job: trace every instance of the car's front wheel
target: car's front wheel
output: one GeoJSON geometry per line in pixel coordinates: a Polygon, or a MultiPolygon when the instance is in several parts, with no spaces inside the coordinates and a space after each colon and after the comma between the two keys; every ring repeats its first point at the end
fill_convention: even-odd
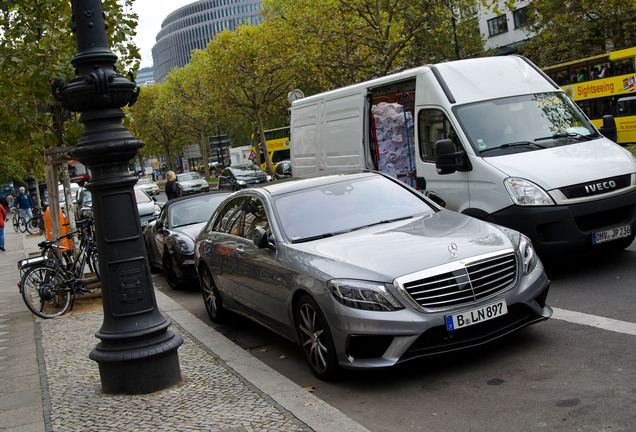
{"type": "Polygon", "coordinates": [[[308,295],[303,295],[296,304],[295,313],[295,321],[296,329],[303,352],[308,363],[314,375],[323,380],[329,380],[335,378],[339,370],[333,341],[327,321],[315,300],[308,295]]]}
{"type": "Polygon", "coordinates": [[[170,254],[167,249],[163,254],[162,263],[163,271],[166,279],[168,283],[171,288],[176,290],[180,289],[180,282],[178,279],[176,272],[174,268],[174,263],[170,254]]]}
{"type": "Polygon", "coordinates": [[[221,297],[215,284],[211,272],[204,266],[199,273],[200,285],[205,306],[208,315],[213,322],[220,323],[226,319],[227,315],[227,311],[223,306],[221,297]]]}

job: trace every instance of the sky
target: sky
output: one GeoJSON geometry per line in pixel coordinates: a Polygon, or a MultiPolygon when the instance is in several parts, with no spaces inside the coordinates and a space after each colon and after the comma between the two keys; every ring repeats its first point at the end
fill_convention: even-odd
{"type": "Polygon", "coordinates": [[[183,6],[192,3],[197,0],[135,0],[133,3],[133,10],[137,13],[139,20],[136,30],[138,34],[133,38],[136,44],[139,49],[141,57],[141,68],[152,66],[152,48],[156,41],[156,35],[161,29],[161,24],[167,15],[183,6]]]}

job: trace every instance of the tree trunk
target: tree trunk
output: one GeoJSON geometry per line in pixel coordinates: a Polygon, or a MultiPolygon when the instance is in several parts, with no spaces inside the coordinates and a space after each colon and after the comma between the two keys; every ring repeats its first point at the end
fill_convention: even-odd
{"type": "MultiPolygon", "coordinates": [[[[274,169],[272,163],[270,159],[269,152],[266,141],[264,133],[260,112],[257,108],[254,113],[256,119],[258,131],[263,150],[262,150],[264,155],[266,166],[266,170],[269,175],[273,177],[274,169]]],[[[258,160],[258,154],[257,157],[258,160]]]]}

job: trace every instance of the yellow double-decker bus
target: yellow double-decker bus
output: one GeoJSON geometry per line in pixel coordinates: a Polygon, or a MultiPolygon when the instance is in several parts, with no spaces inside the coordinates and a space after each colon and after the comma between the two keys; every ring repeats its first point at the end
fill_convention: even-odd
{"type": "Polygon", "coordinates": [[[598,128],[602,126],[604,115],[612,114],[615,118],[617,130],[617,143],[624,145],[630,143],[636,143],[636,67],[635,63],[636,47],[626,49],[547,67],[543,70],[564,90],[569,97],[575,101],[598,128]]]}
{"type": "MultiPolygon", "coordinates": [[[[265,138],[272,166],[275,167],[277,163],[283,160],[288,160],[290,157],[290,143],[289,139],[290,133],[290,126],[273,129],[264,131],[265,138]]],[[[258,140],[253,133],[251,140],[251,147],[257,157],[257,164],[264,170],[266,170],[266,164],[262,146],[259,139],[258,140]]]]}

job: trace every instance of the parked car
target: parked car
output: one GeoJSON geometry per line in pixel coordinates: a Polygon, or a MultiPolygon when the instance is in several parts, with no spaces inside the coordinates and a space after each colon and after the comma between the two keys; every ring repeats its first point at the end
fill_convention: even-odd
{"type": "Polygon", "coordinates": [[[158,219],[147,226],[144,232],[144,240],[146,247],[150,266],[154,269],[162,269],[171,288],[176,289],[186,285],[190,282],[198,283],[197,276],[194,266],[194,245],[195,237],[217,207],[230,194],[226,192],[212,191],[212,192],[195,196],[181,197],[170,200],[164,206],[158,219]]]}
{"type": "Polygon", "coordinates": [[[367,172],[303,179],[292,179],[236,192],[222,203],[196,238],[195,261],[207,313],[214,322],[221,322],[230,310],[243,315],[300,344],[312,372],[321,379],[332,379],[340,368],[363,368],[385,367],[423,356],[476,346],[498,338],[527,325],[549,318],[553,311],[546,304],[549,280],[527,237],[517,232],[443,209],[409,186],[380,173],[367,172]]]}
{"type": "Polygon", "coordinates": [[[199,173],[195,172],[187,172],[189,173],[177,174],[177,182],[182,192],[183,196],[190,194],[197,193],[202,191],[207,192],[210,190],[210,185],[199,173]]]}
{"type": "Polygon", "coordinates": [[[234,191],[260,184],[266,183],[271,180],[271,177],[259,167],[253,164],[243,164],[228,167],[223,170],[219,177],[219,189],[224,190],[232,190],[234,191]]]}
{"type": "Polygon", "coordinates": [[[274,180],[280,180],[280,179],[292,177],[292,170],[291,161],[285,160],[277,163],[274,173],[274,180]]]}
{"type": "Polygon", "coordinates": [[[159,193],[159,188],[157,184],[150,178],[144,178],[139,178],[136,184],[136,186],[145,192],[149,195],[158,195],[159,193]]]}
{"type": "MultiPolygon", "coordinates": [[[[143,228],[159,216],[161,209],[154,198],[152,198],[142,190],[136,186],[133,188],[139,214],[141,227],[143,228]]],[[[85,186],[78,190],[76,195],[77,197],[76,218],[83,218],[92,214],[92,194],[85,186]]]]}
{"type": "MultiPolygon", "coordinates": [[[[58,184],[58,197],[61,209],[66,213],[66,197],[64,191],[64,184],[58,184]]],[[[77,202],[76,199],[77,193],[81,187],[78,183],[70,182],[70,193],[74,206],[77,202]]]]}

